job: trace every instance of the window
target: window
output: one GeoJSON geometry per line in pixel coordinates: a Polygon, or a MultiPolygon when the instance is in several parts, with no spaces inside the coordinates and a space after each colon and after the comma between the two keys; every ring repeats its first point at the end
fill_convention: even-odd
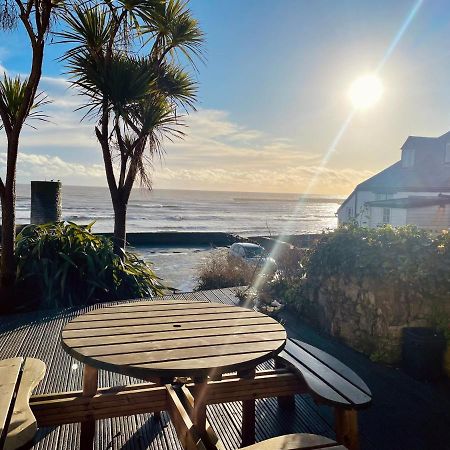
{"type": "Polygon", "coordinates": [[[392,199],[394,194],[390,193],[376,193],[375,196],[375,200],[385,200],[392,199]]]}
{"type": "Polygon", "coordinates": [[[389,224],[390,222],[390,208],[383,208],[383,224],[389,224]]]}
{"type": "Polygon", "coordinates": [[[414,166],[415,156],[415,149],[409,148],[407,148],[403,150],[402,161],[402,166],[405,168],[409,168],[414,166]]]}
{"type": "Polygon", "coordinates": [[[444,162],[446,163],[450,163],[450,143],[447,143],[445,149],[445,155],[444,162]]]}
{"type": "Polygon", "coordinates": [[[350,219],[352,218],[353,214],[353,209],[350,207],[348,207],[347,210],[347,218],[350,219]]]}

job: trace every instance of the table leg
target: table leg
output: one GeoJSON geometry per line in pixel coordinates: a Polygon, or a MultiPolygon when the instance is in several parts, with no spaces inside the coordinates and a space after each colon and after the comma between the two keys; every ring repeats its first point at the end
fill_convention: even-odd
{"type": "Polygon", "coordinates": [[[194,379],[195,384],[194,389],[194,403],[192,413],[192,422],[196,427],[201,437],[207,441],[208,439],[206,431],[206,423],[207,401],[206,403],[207,378],[202,378],[198,379],[194,379]]]}
{"type": "Polygon", "coordinates": [[[335,425],[336,439],[338,443],[346,446],[350,450],[359,450],[359,442],[358,423],[357,410],[348,410],[341,408],[335,408],[335,425]]]}
{"type": "MultiPolygon", "coordinates": [[[[91,366],[85,365],[83,375],[83,396],[92,397],[97,393],[98,383],[98,370],[91,366]]],[[[95,429],[95,420],[92,418],[88,418],[88,420],[81,423],[80,445],[80,449],[85,450],[92,449],[94,445],[95,429]]]]}
{"type": "MultiPolygon", "coordinates": [[[[242,447],[254,444],[255,442],[255,399],[250,399],[242,401],[242,447]]],[[[255,369],[238,372],[238,377],[250,379],[255,377],[255,369]]]]}
{"type": "MultiPolygon", "coordinates": [[[[281,396],[277,397],[277,400],[279,407],[285,410],[295,410],[295,396],[291,395],[289,396],[281,396]]],[[[277,358],[275,358],[275,369],[282,369],[287,367],[277,358]]]]}

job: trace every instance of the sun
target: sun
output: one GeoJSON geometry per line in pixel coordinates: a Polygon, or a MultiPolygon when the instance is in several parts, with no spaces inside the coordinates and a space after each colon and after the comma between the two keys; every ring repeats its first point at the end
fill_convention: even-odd
{"type": "Polygon", "coordinates": [[[381,80],[377,76],[369,74],[356,79],[352,83],[349,89],[348,95],[353,105],[356,109],[365,109],[374,105],[380,98],[383,92],[383,88],[381,80]]]}

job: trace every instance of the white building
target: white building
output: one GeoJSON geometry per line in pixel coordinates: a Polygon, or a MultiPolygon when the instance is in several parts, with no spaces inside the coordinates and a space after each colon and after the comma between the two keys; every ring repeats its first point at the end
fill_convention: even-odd
{"type": "Polygon", "coordinates": [[[339,208],[337,213],[339,225],[354,220],[362,226],[375,227],[385,224],[396,226],[411,224],[434,231],[441,231],[445,229],[450,229],[450,132],[436,138],[409,136],[402,148],[401,160],[360,184],[355,189],[339,208]]]}

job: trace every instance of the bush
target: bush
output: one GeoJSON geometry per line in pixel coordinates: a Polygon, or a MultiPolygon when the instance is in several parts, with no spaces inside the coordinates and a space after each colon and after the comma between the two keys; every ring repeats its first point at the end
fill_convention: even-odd
{"type": "Polygon", "coordinates": [[[361,284],[369,280],[380,286],[394,286],[398,292],[411,293],[411,296],[420,295],[428,302],[433,312],[429,318],[430,324],[442,329],[448,326],[449,318],[445,312],[450,298],[450,234],[446,232],[436,235],[412,226],[394,228],[389,226],[370,229],[347,224],[331,232],[325,233],[320,238],[304,256],[301,262],[305,276],[303,280],[298,277],[289,279],[284,294],[284,299],[306,316],[313,315],[314,306],[311,302],[311,292],[320,288],[328,279],[347,280],[361,284]]]}
{"type": "Polygon", "coordinates": [[[372,229],[364,228],[351,225],[341,227],[333,232],[325,234],[312,249],[304,263],[308,279],[316,279],[319,283],[321,279],[336,276],[350,277],[355,280],[361,281],[367,278],[392,283],[424,293],[428,296],[437,297],[450,295],[450,236],[446,231],[437,236],[413,226],[408,226],[395,228],[388,226],[372,229]]]}
{"type": "Polygon", "coordinates": [[[82,305],[99,302],[158,295],[163,293],[164,287],[149,265],[132,252],[126,252],[122,259],[113,252],[112,240],[91,233],[92,224],[85,226],[61,222],[61,223],[41,225],[30,225],[24,228],[17,237],[16,246],[17,270],[17,282],[23,292],[29,292],[31,301],[43,307],[56,307],[82,305]]]}
{"type": "Polygon", "coordinates": [[[212,253],[208,259],[201,267],[197,279],[196,290],[202,290],[251,285],[258,269],[248,264],[244,260],[229,255],[227,249],[221,249],[212,253]]]}

